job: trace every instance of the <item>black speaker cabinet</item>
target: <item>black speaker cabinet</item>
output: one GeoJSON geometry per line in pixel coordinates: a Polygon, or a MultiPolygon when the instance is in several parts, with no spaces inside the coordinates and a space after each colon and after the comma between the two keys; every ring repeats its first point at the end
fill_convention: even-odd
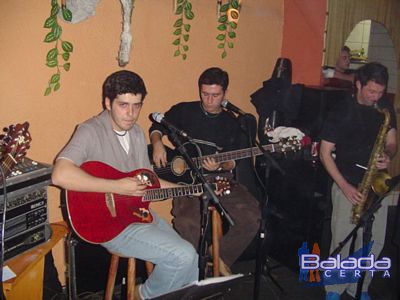
{"type": "Polygon", "coordinates": [[[271,170],[268,185],[269,200],[266,208],[267,212],[267,254],[288,267],[298,272],[298,250],[302,245],[303,242],[307,242],[310,250],[314,243],[318,243],[322,251],[326,247],[322,237],[323,228],[327,218],[331,214],[326,214],[326,210],[329,206],[330,201],[329,199],[330,180],[328,175],[319,161],[315,161],[300,159],[294,159],[282,158],[277,161],[284,172],[283,176],[277,170],[271,170]]]}
{"type": "MultiPolygon", "coordinates": [[[[99,245],[89,244],[80,240],[75,247],[75,260],[76,280],[76,284],[78,295],[84,292],[95,292],[105,290],[106,283],[108,274],[108,270],[110,262],[110,255],[106,249],[99,245]]],[[[118,274],[122,271],[119,267],[118,274]]],[[[121,277],[117,275],[119,281],[121,277]]]]}
{"type": "Polygon", "coordinates": [[[304,86],[299,109],[296,119],[293,120],[291,126],[298,128],[307,134],[314,141],[318,139],[318,136],[322,128],[324,120],[325,120],[330,110],[336,105],[340,104],[344,99],[349,90],[329,87],[311,86],[304,86]]]}
{"type": "MultiPolygon", "coordinates": [[[[74,238],[74,242],[69,244],[74,248],[67,251],[74,251],[73,260],[69,262],[70,266],[75,273],[70,274],[70,284],[74,285],[74,287],[78,296],[84,293],[90,293],[101,292],[105,290],[110,262],[111,256],[109,252],[103,247],[99,245],[87,243],[76,238],[74,238]]],[[[115,286],[125,283],[127,268],[127,258],[120,258],[115,286]]],[[[144,262],[137,260],[136,267],[137,277],[145,278],[146,275],[145,271],[144,262]]],[[[125,288],[120,291],[124,292],[125,288]]]]}

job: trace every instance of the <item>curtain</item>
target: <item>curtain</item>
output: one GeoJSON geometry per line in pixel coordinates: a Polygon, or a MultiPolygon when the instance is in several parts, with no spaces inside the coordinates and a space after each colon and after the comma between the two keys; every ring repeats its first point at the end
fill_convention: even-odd
{"type": "Polygon", "coordinates": [[[380,23],[384,25],[392,39],[398,57],[399,59],[400,35],[400,24],[397,19],[400,15],[400,1],[396,0],[329,0],[328,11],[328,21],[326,41],[326,64],[334,65],[340,49],[344,44],[346,39],[349,35],[356,24],[363,20],[370,19],[380,23]]]}

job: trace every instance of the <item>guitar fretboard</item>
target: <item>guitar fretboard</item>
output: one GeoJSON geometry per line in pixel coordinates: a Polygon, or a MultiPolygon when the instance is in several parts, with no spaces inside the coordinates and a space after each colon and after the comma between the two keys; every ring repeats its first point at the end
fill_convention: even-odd
{"type": "MultiPolygon", "coordinates": [[[[217,163],[226,162],[232,160],[237,160],[254,156],[262,155],[262,151],[257,147],[252,147],[254,148],[248,148],[239,150],[235,150],[226,152],[203,156],[204,157],[198,157],[194,159],[196,164],[200,166],[203,161],[207,158],[213,158],[217,163]]],[[[272,153],[272,152],[276,152],[282,149],[282,145],[278,144],[271,144],[263,146],[264,150],[265,150],[272,153]]]]}
{"type": "MultiPolygon", "coordinates": [[[[145,194],[143,197],[142,201],[146,202],[151,201],[166,200],[164,199],[170,198],[190,195],[199,194],[203,192],[203,188],[202,184],[197,184],[195,185],[189,185],[180,187],[168,188],[163,188],[146,190],[145,194]]],[[[216,184],[212,184],[212,185],[215,191],[216,188],[216,184]]]]}

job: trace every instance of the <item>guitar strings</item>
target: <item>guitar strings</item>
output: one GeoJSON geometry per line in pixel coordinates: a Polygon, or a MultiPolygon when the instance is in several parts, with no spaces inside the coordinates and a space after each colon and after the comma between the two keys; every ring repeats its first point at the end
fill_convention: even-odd
{"type": "MultiPolygon", "coordinates": [[[[202,190],[202,185],[200,184],[194,184],[192,185],[182,186],[170,188],[163,188],[159,187],[154,189],[150,189],[146,190],[145,195],[141,196],[133,196],[135,197],[139,197],[143,198],[146,196],[146,192],[147,193],[152,195],[147,195],[151,197],[155,195],[162,196],[163,192],[170,190],[179,190],[183,191],[183,192],[176,194],[179,195],[188,195],[196,193],[201,191],[196,191],[196,189],[200,189],[202,190]]],[[[133,197],[129,195],[115,194],[114,193],[115,200],[121,199],[120,200],[130,199],[133,197]]],[[[167,199],[171,197],[170,193],[164,197],[159,198],[161,199],[167,199]]],[[[145,202],[149,201],[155,199],[151,199],[149,200],[145,200],[145,202]]],[[[172,195],[172,197],[176,196],[176,195],[172,195]]]]}
{"type": "Polygon", "coordinates": [[[9,153],[11,155],[7,155],[3,161],[2,164],[4,164],[5,168],[6,167],[10,172],[12,168],[15,160],[14,161],[13,156],[15,157],[18,153],[13,150],[13,151],[9,153]]]}
{"type": "MultiPolygon", "coordinates": [[[[251,147],[251,148],[230,151],[223,153],[225,152],[214,154],[217,156],[221,156],[223,157],[235,159],[235,155],[234,157],[232,153],[245,153],[248,151],[259,150],[255,147],[251,147]]],[[[153,164],[153,168],[156,172],[156,173],[164,175],[173,172],[173,164],[169,161],[166,166],[157,167],[153,164]]],[[[278,143],[274,144],[270,144],[263,147],[268,147],[272,148],[272,152],[275,152],[279,150],[283,150],[280,148],[284,148],[284,145],[281,145],[278,143]]],[[[194,158],[194,159],[197,166],[200,166],[201,162],[204,158],[198,157],[194,158]]],[[[188,169],[186,166],[185,171],[185,173],[188,169]]],[[[183,175],[182,173],[181,175],[177,175],[179,176],[183,175]]],[[[207,155],[210,156],[214,156],[212,155],[207,155]]]]}

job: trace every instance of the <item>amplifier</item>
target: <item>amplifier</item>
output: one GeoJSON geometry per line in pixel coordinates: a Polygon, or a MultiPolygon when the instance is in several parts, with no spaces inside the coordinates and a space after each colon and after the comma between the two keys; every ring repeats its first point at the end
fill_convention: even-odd
{"type": "MultiPolygon", "coordinates": [[[[51,237],[51,232],[48,220],[48,206],[47,187],[51,181],[51,173],[52,169],[50,165],[36,162],[28,158],[24,158],[20,163],[16,165],[10,174],[6,179],[6,186],[7,204],[4,241],[4,250],[5,260],[9,259],[46,241],[51,237]]],[[[4,188],[1,182],[0,187],[0,213],[3,214],[4,204],[4,188]]]]}
{"type": "Polygon", "coordinates": [[[46,223],[39,226],[29,230],[25,231],[6,240],[4,244],[5,248],[4,255],[5,262],[6,261],[12,258],[45,242],[50,239],[52,233],[51,228],[49,224],[46,223]]]}

